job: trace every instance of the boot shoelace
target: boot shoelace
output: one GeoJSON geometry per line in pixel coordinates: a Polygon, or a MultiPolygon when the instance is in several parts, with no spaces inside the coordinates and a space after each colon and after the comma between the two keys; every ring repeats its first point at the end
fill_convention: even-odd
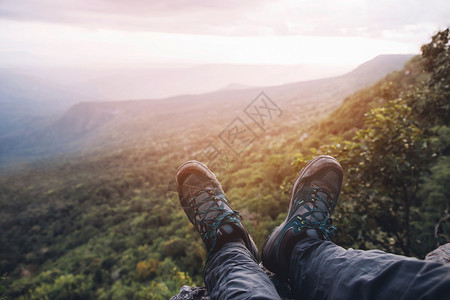
{"type": "Polygon", "coordinates": [[[224,195],[220,193],[216,195],[213,190],[200,190],[194,194],[189,205],[194,211],[195,215],[193,219],[194,226],[195,226],[200,234],[203,241],[206,245],[208,240],[212,240],[212,244],[207,256],[206,262],[208,262],[211,253],[213,253],[217,240],[217,230],[221,225],[231,223],[240,223],[241,216],[239,212],[232,209],[224,195]],[[207,193],[209,195],[204,199],[196,202],[197,198],[203,193],[207,193]],[[201,206],[208,203],[209,205],[206,209],[202,209],[201,206]],[[221,200],[222,204],[218,205],[221,200]]]}
{"type": "Polygon", "coordinates": [[[298,233],[304,229],[316,229],[320,230],[324,237],[328,240],[330,240],[330,236],[334,235],[336,231],[336,227],[332,225],[331,210],[332,203],[331,202],[332,198],[330,194],[326,189],[320,188],[306,188],[302,191],[301,196],[295,203],[295,208],[291,210],[294,212],[301,206],[303,206],[308,210],[302,214],[297,215],[292,221],[291,225],[296,233],[298,233]],[[325,193],[328,199],[324,199],[319,193],[325,193]],[[318,204],[322,203],[325,208],[320,208],[318,204]],[[309,204],[312,204],[312,208],[309,204]]]}

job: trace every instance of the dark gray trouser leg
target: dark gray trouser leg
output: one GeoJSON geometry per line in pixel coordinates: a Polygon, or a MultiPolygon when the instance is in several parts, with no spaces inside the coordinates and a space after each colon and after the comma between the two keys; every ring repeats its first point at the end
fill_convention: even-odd
{"type": "Polygon", "coordinates": [[[236,242],[231,242],[226,244],[216,253],[212,256],[205,270],[205,284],[212,300],[213,299],[280,299],[273,284],[269,278],[262,270],[252,257],[250,253],[242,243],[236,242]]]}
{"type": "Polygon", "coordinates": [[[397,300],[404,299],[450,299],[450,266],[386,253],[378,250],[365,251],[352,249],[346,250],[331,242],[314,239],[306,239],[296,244],[292,253],[290,276],[296,299],[393,299],[397,300]]]}

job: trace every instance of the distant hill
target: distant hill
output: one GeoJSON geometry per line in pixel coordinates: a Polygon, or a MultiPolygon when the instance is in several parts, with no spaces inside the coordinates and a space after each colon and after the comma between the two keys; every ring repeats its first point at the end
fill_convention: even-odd
{"type": "Polygon", "coordinates": [[[249,89],[253,87],[251,86],[245,85],[237,83],[231,83],[226,86],[220,89],[221,90],[234,90],[249,89]]]}
{"type": "Polygon", "coordinates": [[[371,60],[364,63],[350,73],[354,76],[360,76],[365,77],[366,75],[368,80],[374,76],[378,76],[382,77],[394,70],[398,70],[402,69],[407,60],[412,59],[412,55],[405,55],[399,54],[397,55],[380,55],[371,60]]]}
{"type": "Polygon", "coordinates": [[[183,95],[157,100],[150,100],[107,102],[96,102],[76,104],[58,118],[53,120],[42,121],[27,132],[21,131],[16,133],[11,129],[7,135],[0,135],[0,164],[9,162],[20,161],[57,154],[99,149],[106,146],[112,149],[118,145],[154,142],[171,132],[199,128],[205,129],[205,123],[209,124],[206,129],[207,135],[217,134],[262,91],[263,91],[289,115],[283,122],[289,122],[290,118],[310,118],[312,111],[320,118],[340,105],[346,96],[362,88],[372,84],[390,72],[401,68],[412,55],[381,55],[367,62],[345,75],[329,78],[274,86],[245,88],[241,86],[198,95],[183,95]]]}
{"type": "Polygon", "coordinates": [[[0,138],[15,136],[42,127],[42,122],[50,116],[60,115],[76,103],[87,102],[121,101],[131,99],[159,99],[176,95],[193,94],[200,94],[218,90],[225,86],[232,87],[234,83],[244,86],[260,86],[275,85],[325,77],[345,73],[349,67],[342,66],[320,65],[255,65],[215,64],[191,65],[152,64],[153,65],[123,66],[64,67],[56,68],[33,67],[17,69],[11,68],[0,68],[0,138]]]}
{"type": "Polygon", "coordinates": [[[233,83],[250,86],[264,86],[325,77],[345,73],[349,68],[344,66],[318,65],[270,65],[216,64],[191,65],[153,64],[134,66],[109,66],[44,68],[35,66],[27,68],[0,68],[0,138],[13,127],[20,127],[22,120],[62,113],[73,105],[80,102],[105,101],[115,101],[131,99],[156,99],[185,94],[199,94],[218,90],[233,83]]]}

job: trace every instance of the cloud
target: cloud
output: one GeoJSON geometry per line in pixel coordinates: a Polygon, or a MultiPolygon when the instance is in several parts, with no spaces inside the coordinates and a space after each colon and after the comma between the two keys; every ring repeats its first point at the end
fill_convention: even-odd
{"type": "Polygon", "coordinates": [[[292,33],[303,34],[308,31],[313,35],[336,36],[358,36],[383,39],[390,38],[389,32],[397,32],[396,38],[402,38],[409,39],[411,34],[431,35],[430,29],[435,30],[439,27],[444,27],[450,25],[450,1],[432,0],[427,1],[417,0],[400,0],[394,1],[388,0],[366,1],[339,1],[317,0],[313,2],[296,1],[290,3],[292,7],[286,7],[287,20],[289,20],[292,33]]]}
{"type": "Polygon", "coordinates": [[[0,18],[24,21],[33,21],[70,24],[95,29],[108,29],[213,35],[238,35],[242,36],[263,35],[311,35],[334,36],[359,36],[381,38],[406,38],[417,33],[430,35],[429,28],[444,27],[449,25],[450,15],[450,2],[446,0],[394,0],[348,0],[344,1],[324,0],[307,1],[297,0],[240,0],[222,1],[200,0],[174,0],[156,1],[134,0],[123,1],[111,0],[80,0],[76,1],[44,0],[3,0],[0,4],[0,18]]]}
{"type": "Polygon", "coordinates": [[[243,1],[192,1],[180,0],[158,1],[143,1],[139,0],[123,1],[103,0],[89,1],[29,0],[20,1],[12,0],[5,0],[0,3],[0,18],[24,21],[36,21],[58,23],[68,23],[90,28],[152,31],[160,32],[231,35],[238,34],[259,34],[264,33],[264,25],[245,22],[245,14],[264,6],[264,1],[251,0],[243,1]]]}

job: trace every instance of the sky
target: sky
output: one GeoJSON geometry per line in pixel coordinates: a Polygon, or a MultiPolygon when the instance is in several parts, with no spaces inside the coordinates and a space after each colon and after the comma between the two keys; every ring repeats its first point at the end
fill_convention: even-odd
{"type": "Polygon", "coordinates": [[[200,64],[217,63],[240,64],[326,64],[357,65],[380,54],[419,53],[420,45],[428,42],[433,33],[450,25],[450,0],[375,0],[316,0],[312,1],[298,0],[172,0],[158,1],[136,0],[0,0],[0,66],[67,66],[171,64],[200,64]]]}

